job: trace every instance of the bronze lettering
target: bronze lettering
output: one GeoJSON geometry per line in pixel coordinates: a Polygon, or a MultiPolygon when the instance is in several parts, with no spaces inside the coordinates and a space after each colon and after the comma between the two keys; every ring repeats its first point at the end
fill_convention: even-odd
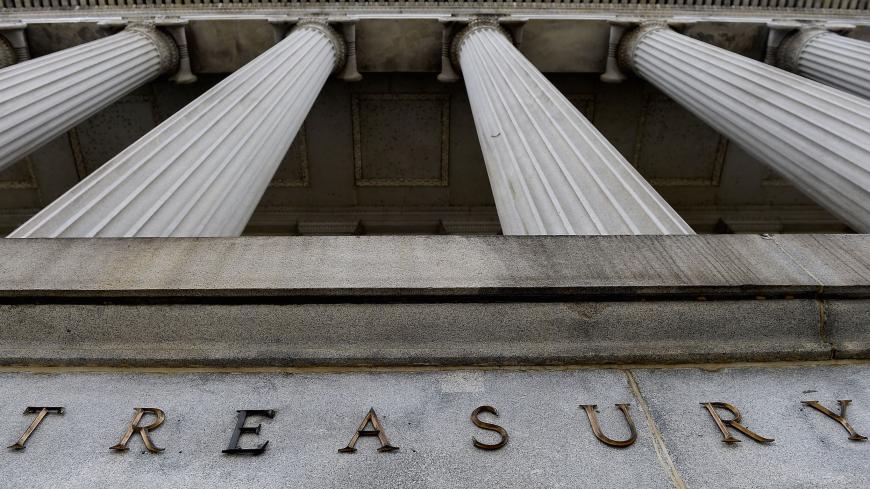
{"type": "Polygon", "coordinates": [[[738,409],[731,404],[722,402],[709,402],[707,403],[701,403],[709,412],[723,436],[723,442],[728,443],[736,443],[741,441],[733,436],[727,428],[733,428],[755,441],[761,443],[769,443],[774,441],[774,439],[764,437],[748,429],[740,423],[742,417],[738,409]],[[724,409],[732,414],[733,418],[729,420],[723,420],[716,409],[724,409]]]}
{"type": "Polygon", "coordinates": [[[622,448],[627,447],[635,443],[637,436],[636,428],[632,418],[629,413],[629,404],[615,404],[622,412],[630,429],[630,437],[624,440],[615,440],[604,435],[598,420],[596,411],[597,405],[579,405],[585,410],[593,432],[596,438],[603,443],[610,446],[622,448]]]}
{"type": "Polygon", "coordinates": [[[221,451],[222,453],[231,454],[243,454],[258,455],[264,452],[269,442],[268,440],[254,448],[241,448],[239,445],[239,439],[242,434],[252,434],[259,435],[261,428],[261,424],[258,424],[254,427],[245,426],[246,421],[249,416],[262,416],[271,419],[275,417],[276,410],[237,410],[237,420],[228,448],[221,451]]]}
{"type": "Polygon", "coordinates": [[[17,442],[7,448],[17,450],[21,450],[25,448],[26,443],[29,438],[38,427],[46,416],[50,413],[55,413],[61,415],[65,412],[63,407],[27,407],[23,414],[28,414],[37,413],[37,415],[25,431],[17,441],[17,442]]]}
{"type": "Polygon", "coordinates": [[[388,452],[398,450],[399,447],[392,446],[373,408],[370,408],[368,413],[351,439],[347,446],[338,450],[341,453],[352,453],[356,452],[355,446],[360,436],[377,436],[381,445],[378,449],[379,452],[388,452]],[[372,430],[365,429],[370,423],[372,426],[372,430]]]}
{"type": "Polygon", "coordinates": [[[866,441],[867,437],[857,433],[846,418],[846,411],[848,406],[851,402],[851,400],[836,400],[840,408],[840,413],[838,416],[817,401],[803,401],[802,403],[824,414],[830,418],[836,421],[848,431],[849,435],[849,440],[856,441],[866,441]]]}
{"type": "Polygon", "coordinates": [[[127,445],[134,432],[139,434],[147,450],[152,453],[159,453],[165,449],[156,447],[152,442],[149,436],[149,432],[154,430],[163,424],[165,418],[165,414],[161,409],[155,408],[135,408],[135,414],[126,432],[122,437],[119,443],[109,449],[120,451],[124,451],[128,450],[127,445]],[[155,416],[155,421],[145,426],[139,426],[139,424],[146,413],[155,416]]]}
{"type": "Polygon", "coordinates": [[[473,424],[479,428],[495,432],[500,435],[500,441],[494,444],[490,444],[482,443],[472,436],[472,441],[474,446],[480,449],[487,450],[496,450],[502,448],[507,444],[509,437],[507,431],[501,426],[479,420],[479,415],[483,412],[490,413],[497,417],[499,416],[497,410],[491,406],[485,405],[479,407],[474,410],[470,417],[473,424]]]}

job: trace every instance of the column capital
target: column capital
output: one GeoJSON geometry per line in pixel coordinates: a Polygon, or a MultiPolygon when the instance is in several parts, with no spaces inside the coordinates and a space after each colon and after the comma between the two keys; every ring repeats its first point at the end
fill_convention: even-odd
{"type": "Polygon", "coordinates": [[[634,29],[623,35],[619,45],[617,54],[618,64],[621,69],[635,73],[633,57],[635,50],[645,36],[653,32],[660,30],[672,30],[666,21],[646,22],[639,25],[634,29]]]}
{"type": "Polygon", "coordinates": [[[820,26],[812,26],[812,27],[801,29],[791,34],[782,41],[778,50],[775,61],[777,66],[788,71],[793,72],[797,72],[801,54],[808,44],[820,36],[828,33],[829,35],[830,31],[820,26]]]}
{"type": "Polygon", "coordinates": [[[347,51],[345,42],[341,35],[333,28],[329,24],[327,19],[309,18],[301,18],[295,25],[291,31],[301,29],[310,29],[318,31],[330,41],[334,49],[334,64],[333,73],[340,71],[346,62],[346,55],[347,51]]]}
{"type": "Polygon", "coordinates": [[[484,29],[493,30],[498,32],[505,36],[505,38],[512,42],[514,42],[509,32],[500,25],[498,17],[494,16],[483,16],[474,18],[460,31],[455,35],[452,42],[450,55],[453,65],[458,68],[462,67],[459,60],[463,43],[468,37],[473,32],[484,29]]]}
{"type": "Polygon", "coordinates": [[[142,36],[150,41],[157,51],[160,61],[160,70],[161,74],[174,73],[177,69],[179,62],[179,52],[178,47],[170,35],[165,33],[157,28],[153,23],[135,23],[126,27],[125,31],[133,32],[142,36]]]}

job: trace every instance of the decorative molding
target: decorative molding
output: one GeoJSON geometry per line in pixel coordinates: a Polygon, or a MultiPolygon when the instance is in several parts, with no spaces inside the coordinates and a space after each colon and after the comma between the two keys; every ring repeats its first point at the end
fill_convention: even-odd
{"type": "Polygon", "coordinates": [[[637,25],[639,21],[638,19],[622,19],[618,18],[610,21],[608,47],[605,72],[600,75],[600,81],[607,83],[622,83],[627,77],[620,68],[618,58],[619,45],[623,37],[627,30],[637,25]]]}
{"type": "Polygon", "coordinates": [[[0,25],[0,35],[7,41],[9,46],[14,50],[15,62],[20,63],[31,59],[29,48],[25,32],[27,24],[23,22],[2,22],[0,25]]]}
{"type": "Polygon", "coordinates": [[[177,70],[169,79],[178,84],[189,84],[197,81],[197,77],[192,73],[186,33],[186,29],[189,23],[186,19],[175,18],[162,20],[157,23],[158,26],[166,30],[172,37],[176,45],[179,56],[177,66],[177,70]]]}
{"type": "MultiPolygon", "coordinates": [[[[588,10],[592,8],[614,10],[661,9],[676,10],[699,9],[716,9],[761,11],[766,10],[795,12],[820,10],[829,11],[864,12],[868,10],[868,2],[851,0],[804,0],[800,6],[780,0],[631,0],[616,5],[609,0],[554,0],[520,1],[509,3],[499,0],[430,0],[423,2],[412,0],[386,0],[372,1],[360,0],[358,4],[368,4],[377,9],[389,8],[423,10],[449,7],[475,11],[483,9],[514,10],[528,11],[542,9],[588,10]]],[[[258,8],[303,10],[308,9],[337,8],[348,9],[347,0],[249,0],[245,2],[230,0],[212,0],[206,3],[188,0],[0,0],[0,9],[20,11],[73,10],[77,12],[110,8],[135,10],[141,13],[143,9],[172,7],[194,10],[225,10],[229,9],[250,10],[258,8]]]]}
{"type": "Polygon", "coordinates": [[[768,35],[766,41],[764,63],[774,65],[777,60],[777,53],[784,38],[790,34],[794,30],[800,28],[800,23],[793,21],[776,21],[767,23],[768,31],[768,35]]]}
{"type": "Polygon", "coordinates": [[[349,82],[356,82],[361,81],[362,77],[358,70],[357,63],[356,40],[356,19],[351,19],[340,23],[342,33],[346,46],[346,60],[343,68],[339,76],[340,79],[349,82]]]}
{"type": "Polygon", "coordinates": [[[333,48],[334,62],[333,73],[340,73],[345,64],[347,56],[347,47],[344,38],[332,27],[331,27],[326,19],[308,17],[299,20],[293,28],[293,30],[302,29],[312,29],[317,31],[330,41],[333,48]]]}
{"type": "Polygon", "coordinates": [[[180,57],[179,48],[174,39],[168,34],[156,28],[154,24],[148,23],[141,24],[137,23],[127,27],[125,31],[138,34],[149,40],[158,53],[161,73],[169,73],[178,70],[180,57]]]}
{"type": "MultiPolygon", "coordinates": [[[[698,177],[689,178],[650,177],[645,175],[646,180],[655,186],[682,186],[705,187],[719,187],[721,180],[721,176],[728,148],[729,142],[725,136],[720,135],[717,144],[712,163],[712,170],[709,177],[705,178],[698,177]]],[[[672,104],[676,107],[681,107],[662,93],[652,91],[645,91],[641,114],[638,122],[632,158],[632,163],[640,171],[642,167],[641,162],[644,149],[643,136],[647,123],[648,114],[652,103],[658,101],[672,104]]]]}
{"type": "Polygon", "coordinates": [[[355,184],[362,187],[367,186],[384,186],[437,187],[449,185],[450,110],[450,101],[449,94],[432,93],[418,94],[372,93],[354,93],[352,98],[353,147],[355,172],[355,184]],[[364,100],[411,101],[440,101],[440,173],[438,178],[367,178],[364,174],[364,164],[362,154],[362,145],[363,147],[360,102],[364,100]]]}
{"type": "Polygon", "coordinates": [[[438,81],[444,83],[453,83],[459,80],[460,78],[453,65],[451,58],[451,49],[454,33],[458,28],[459,23],[452,19],[441,19],[442,27],[441,65],[441,71],[437,77],[438,81]]]}
{"type": "Polygon", "coordinates": [[[16,61],[17,56],[15,50],[11,45],[4,37],[0,36],[0,68],[4,68],[8,66],[13,65],[16,61]]]}
{"type": "Polygon", "coordinates": [[[452,64],[458,69],[461,70],[460,56],[463,44],[470,34],[481,29],[486,29],[495,31],[500,33],[508,39],[513,44],[514,40],[509,31],[500,24],[498,16],[490,15],[482,15],[473,18],[454,36],[451,45],[450,56],[452,64]]]}

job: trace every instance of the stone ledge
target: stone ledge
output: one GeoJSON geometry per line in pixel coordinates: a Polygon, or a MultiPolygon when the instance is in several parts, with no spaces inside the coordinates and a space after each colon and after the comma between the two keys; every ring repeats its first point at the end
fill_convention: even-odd
{"type": "Polygon", "coordinates": [[[870,297],[870,235],[793,236],[699,235],[695,236],[589,237],[471,237],[449,236],[411,237],[271,237],[152,239],[53,239],[0,240],[0,298],[122,297],[165,298],[169,297],[230,299],[234,297],[337,298],[381,296],[398,300],[424,297],[495,298],[576,295],[634,300],[652,296],[682,296],[739,297],[842,294],[870,297]]]}
{"type": "Polygon", "coordinates": [[[741,301],[693,301],[415,304],[199,305],[0,305],[0,315],[8,326],[0,332],[0,364],[61,365],[226,366],[544,365],[630,363],[801,360],[830,359],[832,347],[820,335],[818,303],[814,300],[745,300],[741,301]]]}
{"type": "Polygon", "coordinates": [[[868,284],[870,280],[870,242],[868,236],[729,236],[587,237],[302,237],[211,239],[0,240],[0,318],[6,326],[0,332],[0,364],[194,366],[542,365],[762,361],[870,357],[868,284]]]}

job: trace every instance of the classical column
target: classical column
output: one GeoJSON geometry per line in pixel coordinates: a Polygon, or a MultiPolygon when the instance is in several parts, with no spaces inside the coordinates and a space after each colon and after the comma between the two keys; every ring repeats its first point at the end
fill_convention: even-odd
{"type": "Polygon", "coordinates": [[[35,149],[73,127],[126,94],[150,81],[162,73],[174,70],[178,57],[176,45],[169,36],[149,26],[133,26],[111,36],[14,65],[0,70],[0,170],[15,162],[35,149]]]}
{"type": "Polygon", "coordinates": [[[863,97],[870,99],[870,43],[846,37],[822,28],[811,28],[797,31],[786,38],[778,49],[777,66],[800,75],[863,97]]]}
{"type": "Polygon", "coordinates": [[[239,236],[328,77],[344,61],[344,43],[326,23],[300,22],[286,38],[228,77],[133,144],[13,232],[9,237],[30,237],[239,236]]]}
{"type": "Polygon", "coordinates": [[[691,234],[692,230],[662,198],[570,102],[513,46],[506,33],[495,23],[475,21],[457,35],[453,45],[454,60],[462,70],[503,233],[511,235],[691,234]]]}
{"type": "Polygon", "coordinates": [[[721,133],[740,145],[759,160],[769,165],[820,204],[858,231],[870,233],[870,102],[858,97],[680,34],[662,25],[647,25],[637,29],[624,38],[620,47],[620,60],[623,67],[629,68],[721,133]]]}

